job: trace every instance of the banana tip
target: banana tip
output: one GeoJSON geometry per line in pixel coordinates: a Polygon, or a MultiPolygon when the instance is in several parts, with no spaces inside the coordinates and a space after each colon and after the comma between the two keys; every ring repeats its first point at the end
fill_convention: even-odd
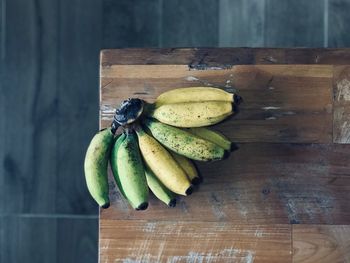
{"type": "Polygon", "coordinates": [[[175,207],[176,205],[176,199],[174,198],[173,200],[172,198],[168,204],[169,207],[175,207]]]}
{"type": "Polygon", "coordinates": [[[196,177],[192,179],[191,183],[194,185],[198,185],[202,182],[202,178],[198,177],[196,177]]]}
{"type": "Polygon", "coordinates": [[[191,185],[185,192],[185,193],[187,196],[192,194],[193,192],[193,186],[191,185]]]}
{"type": "Polygon", "coordinates": [[[233,97],[234,103],[238,105],[243,102],[243,98],[240,96],[236,94],[234,94],[234,99],[233,97]]]}
{"type": "Polygon", "coordinates": [[[239,149],[238,145],[234,143],[231,143],[230,150],[231,152],[235,151],[239,149]]]}
{"type": "Polygon", "coordinates": [[[109,208],[110,204],[110,202],[108,202],[101,206],[103,209],[105,209],[109,208]]]}
{"type": "Polygon", "coordinates": [[[137,211],[142,210],[146,210],[148,206],[148,202],[144,202],[140,204],[136,209],[137,211]]]}
{"type": "Polygon", "coordinates": [[[223,160],[228,158],[230,154],[230,152],[226,150],[225,149],[223,156],[222,160],[223,158],[223,160]]]}

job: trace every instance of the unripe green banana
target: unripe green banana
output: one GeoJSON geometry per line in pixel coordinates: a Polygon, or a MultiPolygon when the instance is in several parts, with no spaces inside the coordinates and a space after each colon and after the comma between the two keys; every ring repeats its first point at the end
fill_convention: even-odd
{"type": "Polygon", "coordinates": [[[234,94],[230,93],[218,88],[208,87],[187,87],[185,88],[181,88],[173,89],[163,93],[157,97],[156,101],[156,105],[158,106],[166,104],[180,103],[185,102],[190,102],[213,101],[221,101],[234,102],[234,94]]]}
{"type": "Polygon", "coordinates": [[[183,156],[172,151],[169,151],[172,156],[185,172],[190,181],[193,185],[197,185],[201,182],[201,178],[198,174],[197,170],[193,162],[189,159],[184,156],[183,156]]]}
{"type": "Polygon", "coordinates": [[[113,148],[112,153],[111,159],[112,169],[116,171],[115,176],[118,177],[121,186],[121,190],[133,208],[137,210],[145,210],[148,206],[148,195],[149,193],[146,180],[144,168],[138,145],[137,140],[135,133],[131,131],[127,131],[126,137],[120,141],[116,143],[116,147],[113,148]]]}
{"type": "Polygon", "coordinates": [[[216,131],[207,128],[201,127],[197,127],[199,128],[190,128],[186,130],[199,137],[214,143],[223,148],[226,150],[230,151],[232,147],[233,143],[229,140],[222,134],[216,131]]]}
{"type": "Polygon", "coordinates": [[[147,119],[143,121],[144,123],[150,131],[154,137],[162,144],[166,147],[175,152],[188,158],[201,161],[206,161],[219,160],[225,158],[228,154],[224,149],[217,145],[192,134],[184,130],[153,120],[147,119]]]}
{"type": "Polygon", "coordinates": [[[174,193],[164,186],[160,181],[146,165],[145,169],[145,173],[147,181],[147,183],[150,189],[157,198],[166,204],[170,207],[175,207],[176,203],[176,198],[174,193]]]}
{"type": "Polygon", "coordinates": [[[173,126],[180,127],[199,127],[212,125],[222,121],[233,113],[233,106],[231,102],[219,101],[200,101],[198,102],[188,102],[169,104],[165,104],[158,107],[154,105],[148,104],[145,105],[145,114],[150,117],[152,117],[162,122],[173,126]]]}
{"type": "Polygon", "coordinates": [[[88,189],[91,195],[99,205],[104,208],[108,208],[110,204],[108,193],[109,193],[108,178],[107,170],[110,151],[113,141],[114,136],[110,128],[101,130],[101,131],[95,135],[91,141],[86,153],[84,164],[84,168],[86,181],[88,189]]]}
{"type": "Polygon", "coordinates": [[[118,173],[117,164],[117,160],[116,155],[120,145],[124,140],[126,138],[126,134],[124,133],[121,134],[121,135],[116,138],[114,146],[113,145],[110,161],[111,169],[118,188],[121,194],[127,199],[121,184],[120,179],[118,173]]]}
{"type": "Polygon", "coordinates": [[[173,192],[179,194],[183,195],[187,195],[192,194],[193,188],[185,173],[181,167],[177,163],[166,149],[156,140],[141,129],[139,126],[136,130],[138,137],[139,144],[142,155],[144,160],[146,164],[163,184],[169,189],[173,192]]]}

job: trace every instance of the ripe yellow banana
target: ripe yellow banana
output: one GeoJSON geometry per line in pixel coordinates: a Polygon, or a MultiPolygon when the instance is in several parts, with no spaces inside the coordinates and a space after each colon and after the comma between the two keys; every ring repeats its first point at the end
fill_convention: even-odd
{"type": "Polygon", "coordinates": [[[193,185],[197,185],[201,182],[201,178],[199,176],[197,170],[195,166],[191,160],[187,158],[172,151],[169,151],[173,157],[176,161],[181,167],[185,172],[187,176],[193,185]]]}
{"type": "Polygon", "coordinates": [[[224,135],[216,131],[207,128],[201,127],[197,127],[199,128],[190,128],[186,130],[199,137],[214,143],[218,145],[226,150],[230,151],[233,145],[231,141],[227,139],[224,135]]]}
{"type": "Polygon", "coordinates": [[[145,105],[146,116],[147,115],[167,124],[178,127],[199,127],[212,125],[222,121],[233,113],[233,106],[231,102],[215,101],[202,101],[200,102],[186,102],[171,104],[165,104],[158,107],[154,107],[154,105],[145,105]]]}
{"type": "Polygon", "coordinates": [[[148,167],[145,167],[145,176],[146,174],[147,183],[150,189],[157,198],[166,204],[170,207],[175,207],[176,203],[176,198],[174,193],[173,193],[167,188],[161,182],[148,167]]]}
{"type": "Polygon", "coordinates": [[[84,169],[87,186],[89,191],[91,195],[99,205],[104,208],[108,208],[110,204],[108,193],[109,193],[108,178],[107,169],[109,156],[111,147],[113,143],[113,138],[114,136],[110,128],[102,130],[93,137],[87,150],[84,163],[84,169]]]}
{"type": "Polygon", "coordinates": [[[147,119],[143,122],[157,140],[166,147],[175,152],[188,158],[201,161],[207,161],[224,159],[228,153],[224,149],[217,145],[192,134],[187,131],[150,119],[147,119]]]}
{"type": "Polygon", "coordinates": [[[190,87],[188,88],[180,88],[171,90],[163,93],[157,97],[156,102],[156,107],[166,104],[170,104],[188,102],[214,101],[224,101],[234,103],[234,94],[229,93],[223,90],[218,88],[208,87],[190,87]]]}
{"type": "Polygon", "coordinates": [[[152,137],[150,136],[139,127],[136,130],[138,136],[139,146],[144,160],[147,165],[151,170],[164,185],[170,190],[175,193],[183,195],[188,195],[192,193],[193,189],[191,184],[182,168],[181,168],[166,149],[152,137]]]}
{"type": "Polygon", "coordinates": [[[137,141],[137,138],[134,132],[128,130],[126,135],[122,141],[117,141],[116,146],[112,149],[111,163],[113,171],[117,171],[114,175],[118,177],[122,190],[121,190],[133,208],[137,210],[145,210],[148,206],[148,195],[149,193],[146,180],[144,168],[137,141]]]}

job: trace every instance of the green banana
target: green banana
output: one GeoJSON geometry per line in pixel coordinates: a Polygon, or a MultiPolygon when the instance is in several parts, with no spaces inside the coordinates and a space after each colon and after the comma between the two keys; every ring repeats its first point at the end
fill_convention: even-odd
{"type": "Polygon", "coordinates": [[[113,146],[110,160],[111,170],[112,168],[112,173],[117,185],[120,192],[123,196],[126,200],[127,199],[121,184],[120,179],[118,174],[116,158],[116,154],[118,150],[120,145],[124,140],[126,138],[126,134],[124,133],[121,134],[121,135],[116,138],[114,146],[113,146]]]}
{"type": "Polygon", "coordinates": [[[145,173],[147,181],[147,183],[150,189],[157,198],[166,204],[170,207],[175,207],[176,203],[176,198],[174,193],[164,186],[148,167],[145,167],[145,173]]]}
{"type": "Polygon", "coordinates": [[[222,134],[216,131],[203,127],[199,127],[197,128],[190,128],[186,130],[189,131],[189,132],[201,138],[209,141],[214,143],[223,148],[226,150],[230,151],[232,148],[233,143],[229,140],[222,134]]]}
{"type": "Polygon", "coordinates": [[[111,162],[112,169],[114,172],[114,176],[118,178],[117,183],[118,185],[118,180],[121,187],[121,191],[134,209],[139,210],[145,210],[148,206],[148,197],[149,193],[146,180],[144,168],[139,149],[137,141],[137,137],[133,131],[128,130],[126,136],[123,138],[119,138],[115,146],[112,151],[111,162]]]}
{"type": "Polygon", "coordinates": [[[184,130],[150,119],[145,119],[144,123],[148,129],[149,129],[153,136],[155,138],[162,144],[169,149],[179,154],[187,157],[191,159],[202,161],[207,161],[224,159],[228,154],[224,149],[217,145],[192,134],[184,130]]]}
{"type": "Polygon", "coordinates": [[[85,156],[84,167],[86,182],[88,189],[91,195],[99,205],[103,208],[108,208],[110,204],[109,197],[108,175],[107,173],[108,161],[111,147],[113,143],[113,138],[114,136],[110,128],[99,131],[92,139],[88,148],[85,156]]]}

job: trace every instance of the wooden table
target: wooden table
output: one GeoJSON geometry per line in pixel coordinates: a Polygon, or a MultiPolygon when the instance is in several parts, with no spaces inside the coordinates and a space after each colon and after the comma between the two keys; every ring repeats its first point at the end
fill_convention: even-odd
{"type": "Polygon", "coordinates": [[[245,99],[238,115],[214,127],[239,145],[240,149],[232,154],[228,160],[210,163],[197,163],[205,180],[195,193],[187,197],[179,197],[176,208],[168,208],[152,196],[148,210],[140,212],[133,211],[119,193],[110,175],[111,208],[100,211],[100,262],[279,262],[350,262],[350,65],[350,49],[268,49],[228,48],[224,49],[138,49],[104,50],[101,54],[101,82],[100,127],[107,127],[111,122],[115,108],[125,98],[138,97],[151,102],[162,92],[173,88],[191,86],[208,86],[223,87],[235,91],[245,99]]]}

